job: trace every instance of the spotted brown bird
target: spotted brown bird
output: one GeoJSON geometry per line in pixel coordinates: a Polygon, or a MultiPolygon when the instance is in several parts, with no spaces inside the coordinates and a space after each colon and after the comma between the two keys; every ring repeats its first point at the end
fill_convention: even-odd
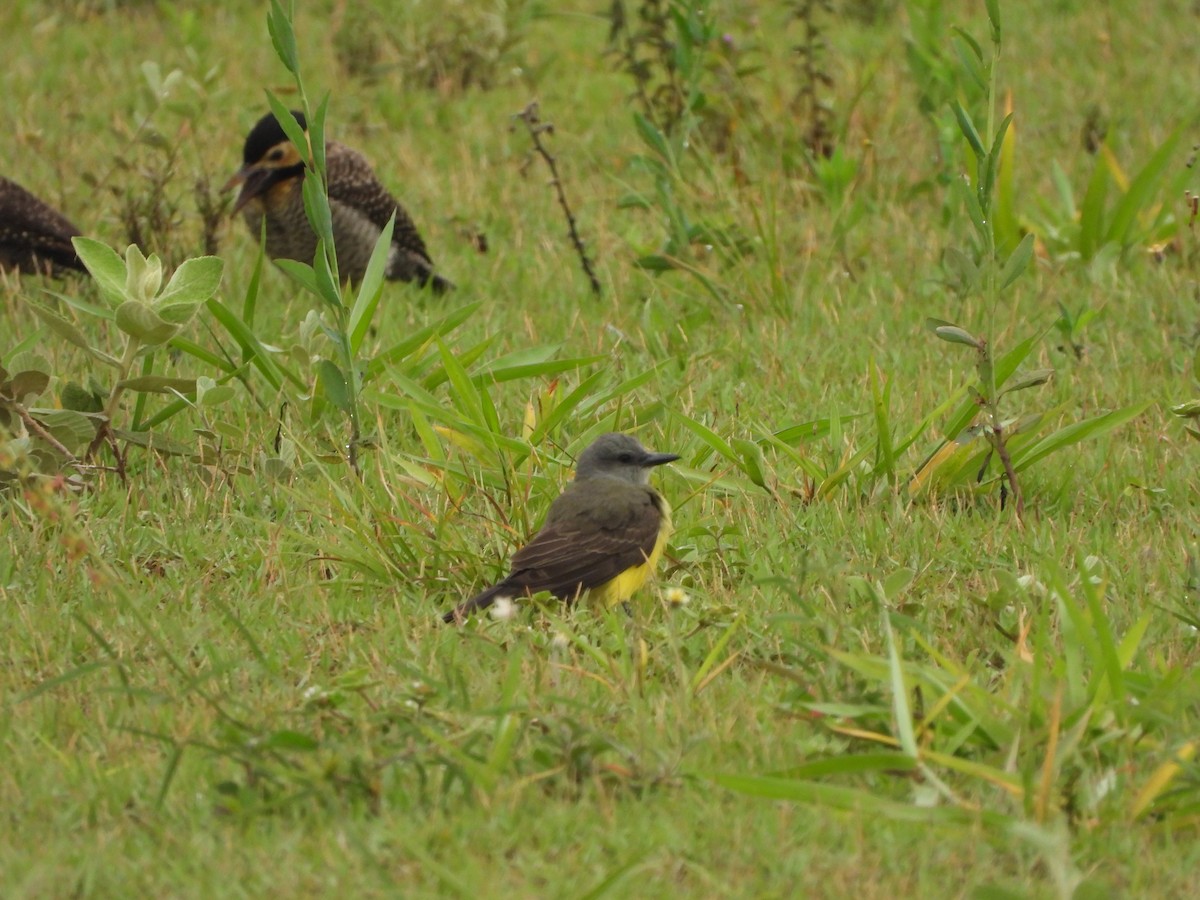
{"type": "Polygon", "coordinates": [[[513,599],[546,590],[561,600],[571,601],[586,594],[589,601],[603,607],[627,602],[654,570],[671,533],[671,511],[667,500],[649,484],[651,469],[681,458],[676,454],[650,452],[630,435],[609,432],[596,439],[579,457],[575,479],[552,504],[542,528],[530,542],[513,556],[509,575],[442,616],[446,623],[461,623],[474,611],[486,609],[501,598],[513,599]]]}
{"type": "MultiPolygon", "coordinates": [[[[376,242],[394,211],[395,223],[384,276],[390,279],[427,284],[440,294],[454,285],[433,271],[433,263],[411,217],[376,177],[366,159],[356,151],[335,141],[326,141],[326,179],[339,272],[344,282],[361,282],[376,242]]],[[[273,113],[268,113],[252,128],[244,144],[243,165],[224,187],[242,186],[233,212],[241,212],[252,233],[259,236],[265,218],[267,254],[273,259],[292,259],[312,264],[318,240],[305,214],[302,187],[306,164],[294,144],[289,140],[273,113]]],[[[292,111],[297,123],[307,131],[304,113],[292,111]]]]}
{"type": "Polygon", "coordinates": [[[22,272],[44,274],[60,274],[64,268],[86,272],[72,244],[71,238],[81,234],[80,230],[62,214],[13,181],[0,176],[0,269],[15,269],[22,272]]]}

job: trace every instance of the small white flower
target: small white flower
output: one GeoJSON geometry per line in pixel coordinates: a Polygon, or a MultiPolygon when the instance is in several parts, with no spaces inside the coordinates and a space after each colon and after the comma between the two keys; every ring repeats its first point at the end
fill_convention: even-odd
{"type": "Polygon", "coordinates": [[[551,640],[551,645],[552,649],[558,652],[565,651],[569,645],[569,640],[567,636],[561,632],[555,632],[551,640]]]}
{"type": "Polygon", "coordinates": [[[500,621],[506,621],[514,617],[517,611],[516,603],[511,598],[501,596],[496,599],[489,613],[493,619],[500,621]]]}
{"type": "Polygon", "coordinates": [[[672,606],[683,606],[689,604],[691,598],[682,588],[676,587],[671,587],[666,590],[665,597],[668,603],[672,606]]]}

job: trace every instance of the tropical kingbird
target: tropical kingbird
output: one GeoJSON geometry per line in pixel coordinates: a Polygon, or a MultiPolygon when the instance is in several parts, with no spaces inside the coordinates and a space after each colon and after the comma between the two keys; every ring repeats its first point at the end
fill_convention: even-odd
{"type": "Polygon", "coordinates": [[[596,602],[605,606],[626,602],[655,568],[671,531],[670,505],[649,483],[651,468],[679,459],[679,455],[650,452],[631,436],[610,432],[597,438],[579,457],[575,479],[552,504],[542,528],[530,542],[513,556],[510,575],[444,615],[444,622],[463,622],[472,612],[490,607],[499,597],[513,598],[547,590],[561,600],[574,600],[585,593],[596,602]]]}

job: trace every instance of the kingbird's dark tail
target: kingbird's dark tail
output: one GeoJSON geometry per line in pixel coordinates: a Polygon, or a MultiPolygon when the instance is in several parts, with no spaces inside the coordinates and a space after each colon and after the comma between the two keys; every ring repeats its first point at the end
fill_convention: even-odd
{"type": "Polygon", "coordinates": [[[496,599],[510,589],[506,583],[502,582],[485,590],[473,598],[457,606],[443,615],[443,621],[448,624],[462,624],[474,612],[486,609],[492,605],[496,599]]]}

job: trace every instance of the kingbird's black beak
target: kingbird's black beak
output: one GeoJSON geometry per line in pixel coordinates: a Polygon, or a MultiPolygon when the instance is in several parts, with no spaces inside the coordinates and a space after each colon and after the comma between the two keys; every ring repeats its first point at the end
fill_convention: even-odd
{"type": "Polygon", "coordinates": [[[682,457],[676,454],[662,453],[647,453],[641,461],[641,466],[647,468],[657,466],[678,460],[682,457]]]}

